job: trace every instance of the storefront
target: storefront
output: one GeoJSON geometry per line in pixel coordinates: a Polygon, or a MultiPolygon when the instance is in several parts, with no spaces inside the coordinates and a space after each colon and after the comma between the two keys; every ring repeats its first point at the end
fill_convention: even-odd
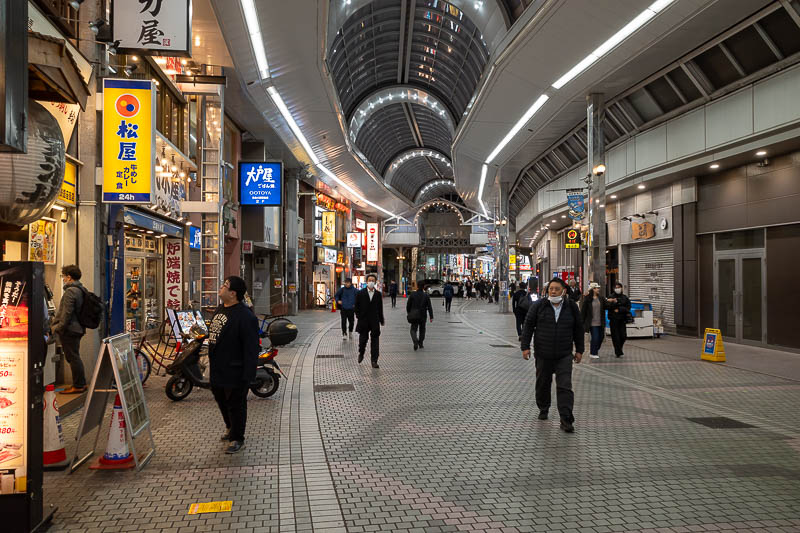
{"type": "Polygon", "coordinates": [[[181,308],[186,305],[182,280],[185,275],[183,267],[183,227],[167,220],[133,209],[125,209],[123,214],[124,228],[124,330],[137,336],[143,332],[148,335],[156,334],[164,318],[165,307],[181,308]]]}

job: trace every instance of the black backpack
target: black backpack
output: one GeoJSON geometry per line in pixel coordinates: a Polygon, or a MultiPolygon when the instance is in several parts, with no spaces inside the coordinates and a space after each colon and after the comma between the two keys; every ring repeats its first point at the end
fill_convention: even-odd
{"type": "Polygon", "coordinates": [[[526,314],[530,307],[533,302],[532,301],[529,294],[526,292],[524,295],[516,297],[519,298],[515,306],[519,309],[523,310],[526,314]]]}
{"type": "Polygon", "coordinates": [[[79,322],[84,328],[91,329],[95,329],[99,327],[103,316],[104,309],[104,305],[101,299],[96,295],[85,288],[81,287],[83,294],[83,301],[77,316],[79,322]]]}

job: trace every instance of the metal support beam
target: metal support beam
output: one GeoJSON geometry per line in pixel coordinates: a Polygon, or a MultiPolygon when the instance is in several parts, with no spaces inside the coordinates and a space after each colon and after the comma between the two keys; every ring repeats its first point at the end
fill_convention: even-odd
{"type": "Polygon", "coordinates": [[[500,289],[499,313],[509,313],[508,289],[509,283],[509,256],[508,235],[509,223],[508,225],[509,211],[509,184],[506,182],[501,182],[498,214],[501,224],[498,230],[498,252],[499,256],[497,262],[496,276],[500,284],[501,290],[500,289]]]}
{"type": "Polygon", "coordinates": [[[589,256],[589,280],[601,284],[601,294],[605,294],[606,262],[606,250],[607,242],[605,208],[605,178],[604,173],[594,173],[600,164],[605,165],[605,152],[603,126],[605,112],[603,96],[599,94],[590,94],[587,98],[587,119],[588,173],[592,178],[590,183],[589,198],[589,237],[587,245],[589,256]]]}

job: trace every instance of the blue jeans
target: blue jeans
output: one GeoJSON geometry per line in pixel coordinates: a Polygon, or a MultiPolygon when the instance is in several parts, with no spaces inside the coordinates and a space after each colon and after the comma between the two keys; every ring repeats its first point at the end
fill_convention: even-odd
{"type": "Polygon", "coordinates": [[[590,345],[590,355],[597,355],[602,344],[604,332],[603,331],[603,326],[591,326],[590,329],[591,340],[590,345]]]}

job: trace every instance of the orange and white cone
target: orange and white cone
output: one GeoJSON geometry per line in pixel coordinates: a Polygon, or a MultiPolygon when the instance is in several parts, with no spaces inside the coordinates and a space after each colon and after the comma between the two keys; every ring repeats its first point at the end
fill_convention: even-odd
{"type": "Polygon", "coordinates": [[[46,470],[60,470],[66,468],[69,463],[66,456],[65,445],[59,413],[59,409],[56,398],[54,385],[50,384],[46,386],[44,398],[44,430],[43,453],[43,468],[46,470]]]}
{"type": "Polygon", "coordinates": [[[119,394],[117,394],[115,400],[112,414],[106,451],[102,457],[94,464],[90,466],[90,469],[122,469],[133,468],[135,464],[134,458],[128,447],[126,435],[126,425],[119,394]]]}

